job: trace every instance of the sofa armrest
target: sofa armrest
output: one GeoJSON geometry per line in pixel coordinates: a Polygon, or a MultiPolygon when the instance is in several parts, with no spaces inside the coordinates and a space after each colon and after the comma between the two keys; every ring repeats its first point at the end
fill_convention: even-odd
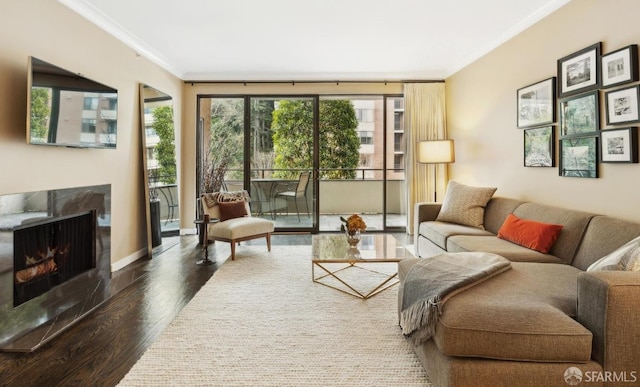
{"type": "Polygon", "coordinates": [[[602,271],[598,272],[583,272],[578,275],[577,321],[591,331],[593,335],[592,358],[601,364],[605,371],[618,372],[640,372],[640,307],[640,272],[620,271],[602,271]]]}
{"type": "Polygon", "coordinates": [[[433,221],[436,219],[439,212],[442,206],[442,203],[426,202],[419,202],[414,204],[414,225],[413,229],[414,237],[414,245],[417,246],[417,240],[419,233],[419,226],[421,222],[428,221],[433,221]]]}

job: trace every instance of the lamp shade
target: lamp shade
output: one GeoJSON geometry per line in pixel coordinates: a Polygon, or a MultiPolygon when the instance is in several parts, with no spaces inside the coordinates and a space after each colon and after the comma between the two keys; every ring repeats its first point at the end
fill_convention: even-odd
{"type": "Polygon", "coordinates": [[[420,141],[418,144],[418,162],[421,163],[433,164],[442,163],[451,163],[455,162],[454,140],[434,140],[432,141],[420,141]]]}

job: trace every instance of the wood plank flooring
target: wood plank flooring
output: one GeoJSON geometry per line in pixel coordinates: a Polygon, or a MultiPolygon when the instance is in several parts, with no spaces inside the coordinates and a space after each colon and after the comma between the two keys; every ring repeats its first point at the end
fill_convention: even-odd
{"type": "MultiPolygon", "coordinates": [[[[210,257],[218,262],[210,266],[198,266],[194,263],[202,257],[202,251],[196,236],[182,236],[177,245],[166,250],[152,260],[145,259],[128,266],[125,270],[144,270],[149,272],[121,291],[96,310],[35,352],[26,354],[0,353],[0,386],[115,386],[124,376],[172,320],[210,278],[229,255],[228,243],[218,243],[209,247],[210,257]]],[[[272,238],[273,245],[302,245],[311,243],[311,235],[277,235],[272,238]]]]}

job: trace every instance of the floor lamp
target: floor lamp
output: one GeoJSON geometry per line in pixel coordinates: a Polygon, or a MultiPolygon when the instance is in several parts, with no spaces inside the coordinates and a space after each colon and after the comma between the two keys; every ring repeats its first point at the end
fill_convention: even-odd
{"type": "MultiPolygon", "coordinates": [[[[442,164],[455,162],[454,141],[452,140],[433,140],[431,141],[420,141],[418,144],[418,162],[426,164],[442,164]]],[[[434,202],[437,202],[437,173],[438,165],[433,166],[435,170],[434,177],[434,202]]]]}

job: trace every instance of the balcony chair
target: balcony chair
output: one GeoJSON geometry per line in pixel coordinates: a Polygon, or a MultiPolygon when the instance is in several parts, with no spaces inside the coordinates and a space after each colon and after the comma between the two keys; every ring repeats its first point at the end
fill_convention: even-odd
{"type": "Polygon", "coordinates": [[[285,198],[287,201],[292,200],[294,201],[299,223],[300,221],[300,215],[298,207],[298,198],[304,198],[304,201],[307,211],[308,218],[310,214],[306,194],[308,185],[310,177],[310,172],[301,172],[295,190],[289,190],[275,193],[274,201],[278,198],[285,198]]]}
{"type": "Polygon", "coordinates": [[[201,203],[204,214],[208,214],[211,219],[218,219],[221,221],[214,223],[210,223],[207,228],[207,234],[203,240],[203,243],[208,244],[209,241],[222,241],[230,243],[231,251],[231,259],[235,261],[235,255],[236,245],[243,241],[265,237],[266,239],[268,251],[271,251],[271,234],[274,230],[274,223],[268,220],[251,216],[251,211],[249,203],[251,200],[246,190],[241,191],[206,193],[201,195],[201,203]]]}

